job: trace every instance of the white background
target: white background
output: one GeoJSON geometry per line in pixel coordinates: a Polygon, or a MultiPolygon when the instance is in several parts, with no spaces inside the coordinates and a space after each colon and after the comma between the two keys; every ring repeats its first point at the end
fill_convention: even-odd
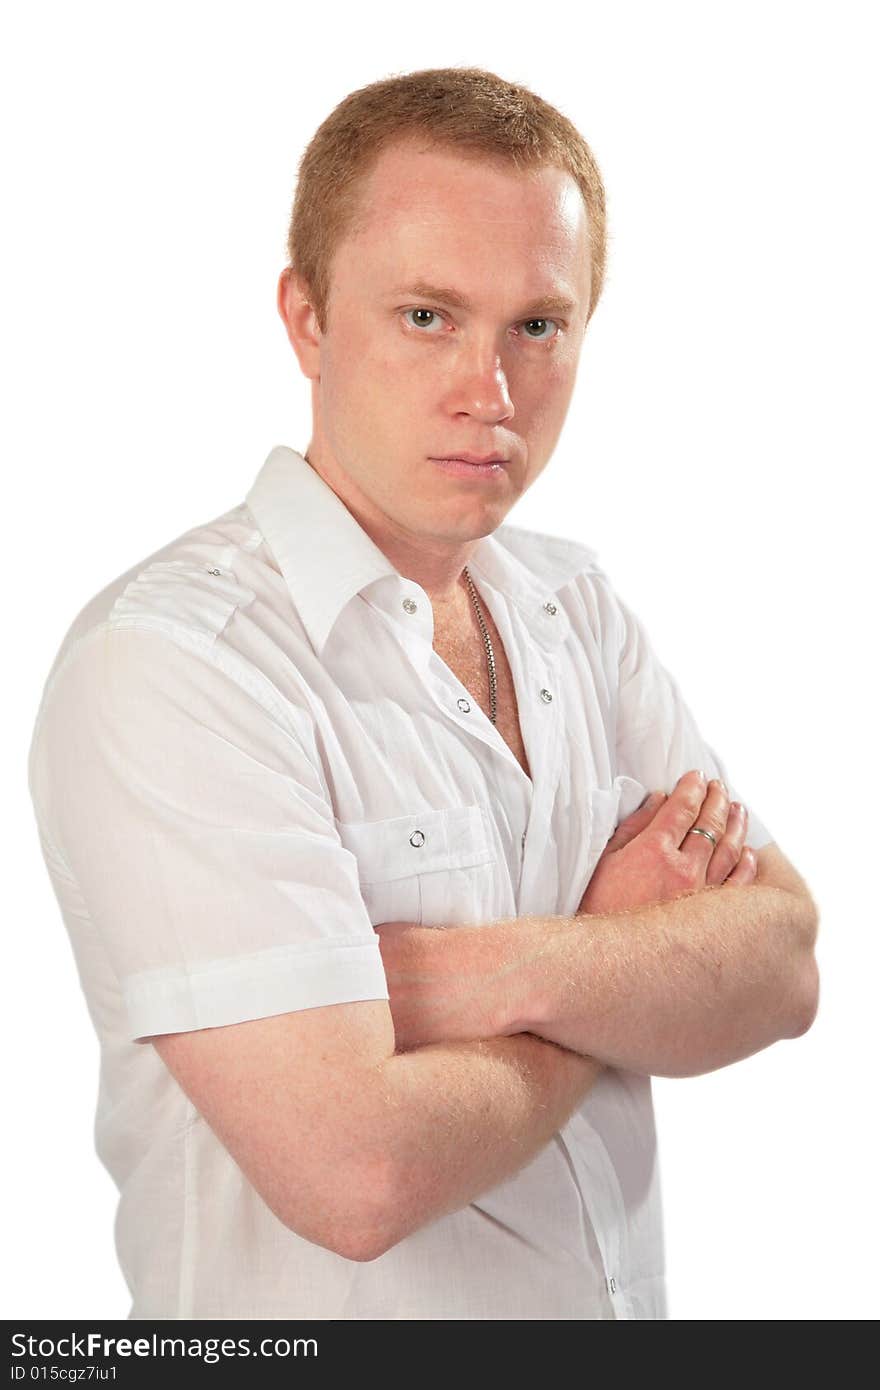
{"type": "Polygon", "coordinates": [[[574,402],[553,461],[508,519],[592,544],[621,594],[636,608],[736,785],[807,880],[820,906],[821,1011],[810,1033],[701,1078],[655,1081],[673,1319],[846,1319],[876,1317],[877,886],[876,539],[878,270],[876,56],[866,3],[674,3],[318,6],[307,20],[296,3],[86,3],[27,4],[8,9],[0,78],[4,140],[3,294],[5,665],[4,1149],[4,1317],[125,1317],[131,1304],[111,1244],[116,1192],[92,1149],[99,1052],[39,848],[26,783],[26,751],[43,681],[64,631],[88,598],[146,554],[239,502],[274,443],[303,448],[309,439],[309,396],[273,306],[298,158],[317,125],[349,90],[392,73],[443,65],[480,65],[530,86],[575,121],[595,150],[607,185],[611,238],[608,283],[587,335],[574,402]]]}

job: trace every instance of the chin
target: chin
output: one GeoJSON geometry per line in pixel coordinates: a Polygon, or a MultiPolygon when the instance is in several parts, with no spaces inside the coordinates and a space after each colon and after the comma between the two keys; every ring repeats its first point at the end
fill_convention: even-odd
{"type": "Polygon", "coordinates": [[[425,521],[423,534],[430,535],[434,538],[460,544],[478,540],[493,533],[503,521],[506,514],[487,511],[478,517],[462,518],[457,525],[451,524],[445,527],[440,526],[436,517],[425,521]]]}

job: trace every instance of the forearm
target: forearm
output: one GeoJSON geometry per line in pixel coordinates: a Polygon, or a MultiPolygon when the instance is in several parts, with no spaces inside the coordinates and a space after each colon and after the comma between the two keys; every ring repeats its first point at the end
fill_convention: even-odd
{"type": "Polygon", "coordinates": [[[650,1074],[680,1076],[700,1074],[738,1061],[782,1038],[802,1033],[813,985],[815,924],[809,909],[795,896],[776,887],[755,884],[707,889],[666,902],[611,916],[525,918],[497,925],[496,957],[509,1021],[502,1032],[524,1028],[612,1065],[650,1074]]]}
{"type": "Polygon", "coordinates": [[[815,916],[807,902],[775,886],[752,884],[708,889],[619,914],[514,918],[441,930],[393,924],[382,945],[399,1047],[441,1040],[480,1038],[529,1031],[608,1064],[648,1074],[682,1076],[699,1074],[735,1062],[784,1037],[798,1036],[815,990],[815,916]]]}
{"type": "Polygon", "coordinates": [[[433,1044],[387,1058],[379,1074],[378,1115],[373,1136],[380,1154],[385,1196],[386,1228],[377,1234],[377,1255],[442,1214],[457,1210],[523,1168],[551,1139],[586,1095],[602,1068],[598,1062],[522,1031],[515,1036],[465,1042],[433,1044]]]}

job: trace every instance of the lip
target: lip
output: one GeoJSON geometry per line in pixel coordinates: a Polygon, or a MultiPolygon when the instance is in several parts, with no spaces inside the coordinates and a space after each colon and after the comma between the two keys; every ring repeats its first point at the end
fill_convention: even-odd
{"type": "Polygon", "coordinates": [[[454,476],[475,478],[484,477],[499,477],[503,475],[509,460],[499,455],[479,456],[465,453],[456,456],[434,457],[430,459],[444,471],[454,476]]]}
{"type": "Polygon", "coordinates": [[[441,456],[434,461],[450,461],[454,460],[461,461],[471,464],[476,465],[495,463],[506,463],[510,461],[502,455],[493,453],[488,455],[482,456],[463,451],[454,456],[441,456]]]}

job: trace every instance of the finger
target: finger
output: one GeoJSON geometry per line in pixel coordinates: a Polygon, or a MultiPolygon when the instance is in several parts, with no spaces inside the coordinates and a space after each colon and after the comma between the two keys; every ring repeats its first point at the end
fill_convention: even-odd
{"type": "Polygon", "coordinates": [[[743,850],[738,864],[727,878],[724,884],[745,884],[753,882],[757,875],[757,860],[755,851],[747,845],[743,850]]]}
{"type": "Polygon", "coordinates": [[[745,840],[747,825],[747,811],[741,803],[731,803],[728,814],[725,832],[719,841],[706,871],[706,883],[712,886],[716,886],[723,882],[739,862],[745,840]]]}
{"type": "Polygon", "coordinates": [[[648,826],[653,820],[657,810],[667,797],[661,790],[650,794],[642,805],[619,823],[605,848],[613,850],[620,849],[648,826]]]}
{"type": "Polygon", "coordinates": [[[680,846],[689,829],[694,825],[701,810],[707,791],[707,784],[703,774],[698,770],[690,770],[679,779],[663,806],[657,811],[651,829],[660,833],[676,848],[680,846]]]}
{"type": "Polygon", "coordinates": [[[720,779],[713,779],[710,783],[701,809],[693,827],[686,833],[680,846],[681,853],[707,868],[726,830],[729,808],[729,800],[726,788],[720,779]],[[696,833],[698,827],[701,833],[696,833]]]}

